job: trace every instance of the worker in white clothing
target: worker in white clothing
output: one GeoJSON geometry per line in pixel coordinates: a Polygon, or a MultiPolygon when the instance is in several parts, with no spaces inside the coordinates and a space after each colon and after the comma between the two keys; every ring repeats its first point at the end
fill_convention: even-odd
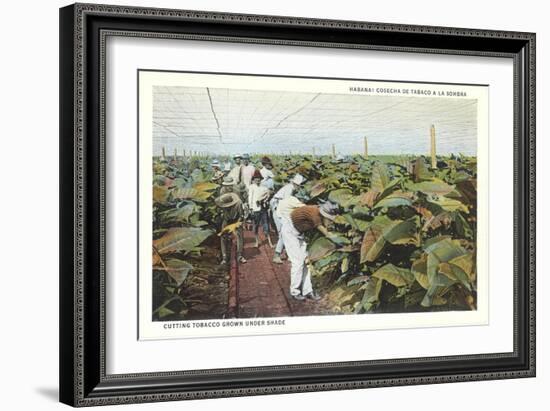
{"type": "Polygon", "coordinates": [[[255,237],[255,247],[259,247],[259,226],[263,228],[264,235],[267,239],[269,246],[273,247],[270,235],[268,216],[268,200],[270,192],[266,187],[260,185],[262,177],[258,169],[253,175],[252,182],[248,189],[248,195],[249,207],[252,217],[253,225],[253,229],[255,237]]]}
{"type": "Polygon", "coordinates": [[[276,210],[280,201],[292,196],[295,191],[305,182],[305,178],[301,174],[296,174],[287,184],[277,191],[270,201],[270,206],[273,218],[278,234],[278,238],[273,259],[273,262],[277,264],[282,264],[281,255],[284,249],[284,245],[281,233],[281,228],[282,224],[281,219],[277,214],[276,210]]]}
{"type": "Polygon", "coordinates": [[[244,184],[244,171],[245,167],[242,162],[244,155],[236,154],[233,157],[235,165],[231,170],[227,176],[232,178],[234,186],[234,192],[240,197],[242,202],[245,207],[245,220],[248,213],[248,202],[247,198],[248,192],[248,186],[244,184]]]}
{"type": "Polygon", "coordinates": [[[249,154],[244,153],[242,157],[242,161],[243,163],[241,172],[241,176],[242,180],[241,181],[246,187],[247,188],[251,185],[252,181],[252,178],[256,169],[254,165],[250,164],[250,158],[249,154]]]}
{"type": "Polygon", "coordinates": [[[234,154],[233,158],[235,165],[231,170],[227,176],[233,178],[234,184],[238,184],[242,182],[242,169],[243,165],[241,164],[242,162],[242,155],[238,154],[234,154]]]}
{"type": "Polygon", "coordinates": [[[271,191],[273,191],[274,187],[274,181],[273,164],[270,158],[266,156],[261,158],[262,167],[259,171],[262,177],[261,185],[265,187],[271,191]]]}
{"type": "Polygon", "coordinates": [[[331,235],[325,226],[336,217],[337,206],[329,202],[325,202],[320,206],[303,204],[295,197],[292,196],[280,202],[277,212],[282,221],[282,225],[281,232],[288,257],[291,263],[290,282],[290,296],[295,299],[302,301],[306,299],[319,300],[321,296],[313,290],[311,279],[311,274],[307,262],[307,244],[304,237],[304,233],[315,228],[330,239],[331,235]]]}

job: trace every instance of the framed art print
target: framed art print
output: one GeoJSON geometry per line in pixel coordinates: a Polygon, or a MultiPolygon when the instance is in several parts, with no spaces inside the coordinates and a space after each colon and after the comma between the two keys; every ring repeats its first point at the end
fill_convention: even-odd
{"type": "Polygon", "coordinates": [[[139,187],[151,186],[151,190],[139,190],[139,338],[160,338],[342,331],[429,326],[474,325],[488,323],[487,199],[483,190],[478,198],[477,185],[486,186],[488,162],[488,86],[383,82],[318,78],[283,77],[174,72],[139,71],[139,187]],[[307,250],[308,262],[300,260],[283,236],[280,212],[290,197],[310,206],[334,208],[334,219],[323,222],[330,234],[324,235],[316,229],[302,233],[297,237],[307,250]],[[254,203],[254,190],[261,190],[267,201],[258,209],[254,203]],[[235,205],[244,209],[232,220],[222,221],[235,205]],[[226,193],[238,194],[226,206],[221,201],[226,193]],[[321,298],[300,300],[312,291],[321,298]],[[259,174],[258,189],[253,182],[256,168],[259,174]],[[438,152],[433,161],[424,154],[438,152]]]}
{"type": "Polygon", "coordinates": [[[78,4],[61,9],[61,248],[60,347],[61,401],[76,406],[523,377],[535,375],[535,211],[534,138],[535,35],[525,33],[78,4]]]}

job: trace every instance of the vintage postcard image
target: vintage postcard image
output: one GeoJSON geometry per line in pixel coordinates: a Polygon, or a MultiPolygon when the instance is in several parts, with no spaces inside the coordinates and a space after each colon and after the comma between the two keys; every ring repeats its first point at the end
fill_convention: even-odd
{"type": "Polygon", "coordinates": [[[156,71],[139,70],[139,339],[150,339],[340,331],[486,324],[488,320],[488,201],[488,86],[475,85],[156,71]]]}

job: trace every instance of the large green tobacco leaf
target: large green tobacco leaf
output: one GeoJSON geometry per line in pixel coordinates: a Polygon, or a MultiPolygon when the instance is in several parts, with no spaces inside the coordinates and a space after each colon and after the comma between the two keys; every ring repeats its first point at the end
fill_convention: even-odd
{"type": "Polygon", "coordinates": [[[213,234],[213,231],[209,229],[205,229],[198,227],[182,227],[178,228],[171,228],[160,238],[153,241],[153,245],[160,254],[164,254],[181,251],[190,251],[199,245],[211,235],[213,234]]]}
{"type": "Polygon", "coordinates": [[[370,223],[361,219],[354,219],[351,213],[345,213],[345,214],[337,216],[334,221],[337,225],[338,224],[345,226],[350,227],[358,231],[364,232],[370,223]]]}
{"type": "Polygon", "coordinates": [[[421,287],[427,290],[430,286],[428,279],[427,272],[427,255],[423,253],[420,258],[414,261],[411,267],[411,271],[415,277],[416,281],[421,285],[421,287]]]}
{"type": "Polygon", "coordinates": [[[362,243],[361,252],[361,263],[366,262],[372,262],[376,260],[386,244],[388,242],[395,245],[414,244],[418,244],[417,227],[417,219],[405,220],[392,220],[385,216],[377,216],[371,223],[365,232],[362,243]]]}
{"type": "Polygon", "coordinates": [[[199,202],[206,202],[212,194],[210,191],[204,191],[198,190],[194,188],[177,188],[172,191],[172,196],[174,199],[185,200],[193,200],[199,202]]]}
{"type": "Polygon", "coordinates": [[[427,220],[423,227],[423,231],[426,231],[430,229],[436,229],[442,226],[447,227],[452,223],[453,217],[451,213],[444,211],[435,216],[433,216],[427,220]]]}
{"type": "Polygon", "coordinates": [[[365,219],[369,219],[372,215],[370,208],[364,206],[358,205],[353,206],[352,216],[355,218],[365,219]]]}
{"type": "Polygon", "coordinates": [[[332,242],[336,244],[341,246],[350,244],[350,240],[343,235],[335,232],[329,232],[327,236],[328,239],[332,242]]]}
{"type": "Polygon", "coordinates": [[[429,202],[437,205],[443,209],[443,210],[451,212],[456,211],[461,211],[465,213],[469,213],[468,207],[461,202],[457,200],[452,199],[445,197],[440,197],[428,200],[429,202]]]}
{"type": "Polygon", "coordinates": [[[354,196],[353,195],[351,191],[351,190],[343,188],[344,189],[338,189],[331,191],[328,197],[329,201],[336,203],[342,207],[347,207],[354,196]]]}
{"type": "Polygon", "coordinates": [[[390,182],[390,175],[387,166],[381,163],[377,163],[373,169],[371,179],[371,185],[372,189],[381,193],[387,186],[390,182]]]}
{"type": "Polygon", "coordinates": [[[195,203],[190,202],[180,207],[171,209],[160,214],[165,222],[174,222],[185,223],[189,222],[190,216],[195,212],[196,208],[195,203]]]}
{"type": "Polygon", "coordinates": [[[411,206],[414,198],[414,194],[409,192],[404,192],[399,190],[394,192],[381,200],[377,202],[374,208],[392,207],[405,206],[411,206]]]}
{"type": "Polygon", "coordinates": [[[466,254],[464,254],[449,260],[449,263],[460,268],[464,272],[466,273],[470,281],[473,281],[475,278],[475,260],[474,255],[471,251],[466,254]]]}
{"type": "Polygon", "coordinates": [[[153,201],[157,203],[164,204],[167,202],[169,195],[169,190],[164,186],[153,185],[153,201]]]}
{"type": "Polygon", "coordinates": [[[376,199],[380,196],[380,192],[374,190],[370,190],[367,192],[363,193],[359,196],[358,203],[362,205],[366,205],[367,207],[371,208],[374,206],[376,199]]]}
{"type": "Polygon", "coordinates": [[[459,243],[458,241],[447,238],[443,238],[442,240],[429,245],[430,246],[425,247],[425,251],[428,255],[427,264],[427,273],[430,284],[433,284],[435,278],[438,272],[439,264],[443,262],[447,262],[456,257],[466,254],[467,252],[459,243]]]}
{"type": "Polygon", "coordinates": [[[193,188],[201,192],[206,191],[211,191],[219,187],[218,184],[217,184],[210,182],[199,182],[194,185],[193,188]]]}
{"type": "Polygon", "coordinates": [[[311,182],[309,186],[310,198],[314,198],[327,191],[331,185],[338,185],[339,180],[337,176],[331,174],[331,176],[315,181],[311,182]]]}
{"type": "Polygon", "coordinates": [[[314,262],[319,260],[329,255],[336,249],[336,245],[325,237],[323,236],[316,239],[310,246],[308,251],[310,260],[314,262]]]}
{"type": "Polygon", "coordinates": [[[176,283],[178,287],[184,282],[187,277],[189,273],[194,267],[186,261],[175,259],[167,259],[165,262],[166,267],[159,268],[155,266],[155,269],[165,270],[169,275],[176,283]]]}
{"type": "Polygon", "coordinates": [[[446,301],[443,297],[444,292],[455,282],[446,276],[441,274],[438,274],[431,283],[421,303],[422,307],[429,307],[433,305],[442,305],[446,303],[446,301]]]}
{"type": "Polygon", "coordinates": [[[392,264],[386,264],[373,273],[372,276],[377,278],[381,280],[384,280],[396,287],[401,287],[405,286],[410,285],[414,282],[415,278],[409,269],[400,268],[392,264]]]}
{"type": "Polygon", "coordinates": [[[155,175],[153,178],[153,184],[156,185],[169,187],[170,186],[174,183],[174,180],[169,178],[162,175],[155,175]]]}
{"type": "Polygon", "coordinates": [[[172,196],[174,199],[183,200],[198,200],[198,197],[199,191],[189,187],[179,187],[172,190],[172,196]]]}
{"type": "Polygon", "coordinates": [[[310,195],[311,198],[314,198],[326,191],[327,187],[327,185],[326,184],[322,182],[318,182],[311,188],[310,195]]]}
{"type": "Polygon", "coordinates": [[[199,183],[205,181],[206,177],[204,173],[199,169],[197,168],[198,169],[194,169],[191,174],[191,178],[195,183],[199,183]]]}
{"type": "Polygon", "coordinates": [[[213,190],[218,189],[218,185],[214,183],[206,181],[202,182],[202,181],[197,183],[192,187],[183,187],[179,186],[172,191],[172,198],[180,200],[192,200],[203,203],[207,201],[213,194],[213,190]]]}
{"type": "Polygon", "coordinates": [[[414,178],[415,182],[421,182],[419,181],[429,180],[433,178],[433,174],[431,173],[426,165],[425,161],[421,158],[417,158],[414,164],[414,178]]]}
{"type": "Polygon", "coordinates": [[[441,263],[439,266],[439,273],[440,273],[446,276],[451,280],[456,282],[460,282],[468,291],[471,291],[470,280],[467,274],[459,267],[453,264],[447,263],[441,263]]]}
{"type": "Polygon", "coordinates": [[[422,306],[427,307],[434,305],[444,304],[445,300],[442,295],[449,287],[456,283],[462,284],[467,290],[471,290],[470,277],[467,272],[473,270],[472,254],[464,249],[457,240],[453,240],[446,236],[432,238],[424,248],[425,252],[421,257],[413,262],[411,270],[414,275],[417,282],[427,291],[421,303],[422,306]]]}
{"type": "Polygon", "coordinates": [[[461,213],[455,211],[454,216],[455,214],[455,219],[457,230],[457,232],[461,237],[469,239],[473,239],[474,235],[474,232],[467,220],[463,217],[461,213]]]}
{"type": "Polygon", "coordinates": [[[379,303],[379,297],[383,281],[373,277],[368,282],[365,288],[361,303],[362,306],[365,311],[368,312],[375,308],[379,303]]]}
{"type": "Polygon", "coordinates": [[[360,263],[375,261],[385,245],[385,240],[383,236],[384,229],[390,224],[381,218],[388,218],[386,217],[374,219],[370,224],[364,234],[360,254],[360,263]]]}
{"type": "Polygon", "coordinates": [[[409,185],[409,189],[412,191],[418,191],[428,195],[443,196],[453,191],[455,187],[444,182],[444,181],[435,178],[430,181],[425,181],[409,185]]]}
{"type": "Polygon", "coordinates": [[[380,192],[379,197],[378,195],[377,200],[381,200],[383,199],[392,193],[396,187],[400,186],[401,184],[404,180],[400,177],[390,180],[390,181],[386,186],[382,192],[380,192]]]}

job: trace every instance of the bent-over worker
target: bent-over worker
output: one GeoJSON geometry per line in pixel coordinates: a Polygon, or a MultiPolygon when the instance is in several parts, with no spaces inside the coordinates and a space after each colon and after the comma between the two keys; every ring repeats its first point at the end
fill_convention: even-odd
{"type": "Polygon", "coordinates": [[[311,273],[306,262],[308,256],[307,251],[307,244],[304,237],[304,233],[311,230],[316,229],[329,238],[331,237],[326,227],[329,221],[335,220],[336,215],[336,211],[338,207],[330,202],[326,202],[320,206],[314,205],[306,205],[302,203],[295,197],[292,196],[281,201],[277,209],[277,213],[282,220],[282,225],[281,232],[288,257],[291,263],[290,282],[290,293],[291,297],[297,300],[303,300],[308,299],[319,300],[320,296],[313,289],[311,279],[311,273]]]}

